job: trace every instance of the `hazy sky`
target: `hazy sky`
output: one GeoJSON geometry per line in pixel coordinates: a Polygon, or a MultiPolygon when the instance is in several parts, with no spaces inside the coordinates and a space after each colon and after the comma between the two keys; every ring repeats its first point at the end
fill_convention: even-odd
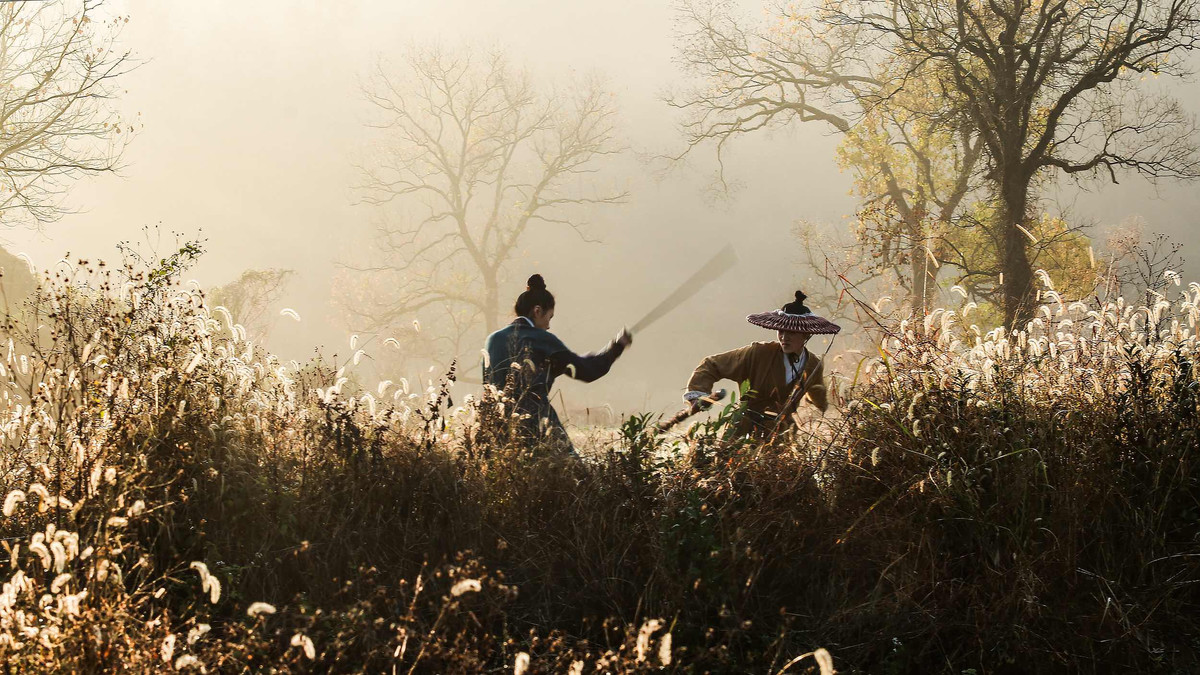
{"type": "MultiPolygon", "coordinates": [[[[371,209],[355,205],[353,162],[372,138],[362,127],[368,114],[359,85],[378,57],[398,56],[412,42],[483,42],[503,47],[540,76],[553,79],[594,72],[606,77],[617,97],[626,141],[643,153],[676,148],[675,116],[661,101],[661,92],[681,82],[674,62],[673,15],[669,1],[441,0],[437,2],[273,0],[128,0],[113,7],[132,16],[122,40],[144,64],[127,78],[123,111],[140,114],[144,127],[128,150],[122,175],[89,180],[75,186],[69,202],[81,211],[38,232],[5,231],[9,250],[28,252],[43,266],[65,253],[113,259],[116,241],[139,238],[143,225],[207,237],[209,253],[192,275],[208,286],[229,281],[246,268],[283,267],[301,272],[284,302],[303,315],[302,330],[277,329],[271,345],[285,356],[303,358],[317,342],[343,350],[344,335],[328,325],[329,281],[335,259],[353,256],[370,226],[371,209]]],[[[593,216],[591,231],[605,243],[588,245],[550,231],[531,241],[526,258],[513,267],[506,294],[515,295],[530,272],[542,272],[560,300],[554,331],[580,352],[600,346],[624,324],[632,323],[727,240],[737,243],[741,267],[685,307],[672,320],[645,333],[607,379],[587,387],[567,385],[565,395],[589,402],[618,399],[624,404],[670,408],[691,369],[705,354],[771,336],[744,323],[745,314],[781,305],[805,276],[791,229],[798,218],[838,225],[853,209],[848,177],[838,172],[832,158],[836,140],[815,124],[749,140],[735,147],[728,170],[744,187],[726,202],[706,200],[707,169],[681,170],[659,183],[632,157],[621,163],[633,200],[593,216]]],[[[1166,185],[1157,194],[1143,182],[1131,177],[1126,184],[1083,195],[1067,192],[1079,211],[1108,224],[1135,215],[1185,241],[1195,238],[1200,202],[1195,186],[1166,185]]],[[[1193,112],[1200,112],[1200,90],[1192,83],[1179,90],[1193,112]]],[[[1196,279],[1199,260],[1190,260],[1189,270],[1196,279]]],[[[751,17],[759,3],[744,2],[751,17]]]]}

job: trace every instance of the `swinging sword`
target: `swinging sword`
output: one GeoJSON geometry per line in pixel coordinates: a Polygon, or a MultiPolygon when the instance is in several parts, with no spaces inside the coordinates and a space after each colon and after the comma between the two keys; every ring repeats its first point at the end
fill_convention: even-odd
{"type": "MultiPolygon", "coordinates": [[[[635,333],[640,332],[673,310],[700,291],[705,285],[726,273],[736,264],[737,257],[732,245],[726,245],[695,273],[633,326],[630,332],[635,333]]],[[[668,419],[662,421],[656,425],[659,431],[664,431],[725,398],[727,392],[723,389],[699,400],[693,405],[686,407],[668,419]]]]}
{"type": "Polygon", "coordinates": [[[637,333],[643,330],[696,294],[708,283],[719,277],[732,268],[737,263],[737,257],[732,245],[726,245],[717,254],[666,298],[629,329],[630,333],[637,333]]]}

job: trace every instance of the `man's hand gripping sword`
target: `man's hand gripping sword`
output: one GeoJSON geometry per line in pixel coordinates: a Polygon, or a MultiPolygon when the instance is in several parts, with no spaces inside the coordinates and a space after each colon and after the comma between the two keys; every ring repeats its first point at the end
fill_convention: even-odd
{"type": "Polygon", "coordinates": [[[695,399],[688,407],[681,410],[671,417],[658,423],[657,427],[659,431],[665,431],[694,415],[710,408],[715,404],[726,398],[728,392],[724,389],[719,390],[702,398],[695,399]]]}

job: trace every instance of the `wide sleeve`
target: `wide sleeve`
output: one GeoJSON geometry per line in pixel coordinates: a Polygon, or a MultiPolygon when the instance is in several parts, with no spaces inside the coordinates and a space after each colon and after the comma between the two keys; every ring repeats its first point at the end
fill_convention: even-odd
{"type": "Polygon", "coordinates": [[[823,375],[823,360],[814,357],[816,364],[806,377],[807,385],[805,393],[806,398],[823,413],[826,412],[828,406],[827,399],[827,390],[823,375]]]}
{"type": "Polygon", "coordinates": [[[751,374],[753,355],[756,346],[752,344],[741,348],[706,357],[694,371],[687,385],[687,391],[710,394],[715,383],[723,379],[729,379],[739,383],[749,379],[751,374]]]}
{"type": "Polygon", "coordinates": [[[556,350],[551,353],[550,360],[551,375],[556,376],[565,374],[577,380],[585,382],[592,382],[606,375],[615,361],[620,357],[624,350],[624,346],[616,341],[611,342],[601,351],[580,355],[566,348],[564,344],[559,341],[556,350]]]}

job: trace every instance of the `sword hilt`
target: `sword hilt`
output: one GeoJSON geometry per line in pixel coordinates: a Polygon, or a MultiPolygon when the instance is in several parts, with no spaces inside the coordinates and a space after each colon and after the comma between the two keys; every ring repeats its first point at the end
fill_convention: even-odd
{"type": "Polygon", "coordinates": [[[695,414],[711,408],[714,404],[724,399],[727,395],[727,390],[721,389],[709,395],[695,400],[689,406],[678,412],[670,418],[659,423],[657,426],[660,431],[665,431],[695,414]]]}
{"type": "Polygon", "coordinates": [[[728,394],[727,390],[723,388],[707,396],[697,399],[693,402],[696,410],[701,411],[709,409],[716,403],[726,398],[728,394]]]}

